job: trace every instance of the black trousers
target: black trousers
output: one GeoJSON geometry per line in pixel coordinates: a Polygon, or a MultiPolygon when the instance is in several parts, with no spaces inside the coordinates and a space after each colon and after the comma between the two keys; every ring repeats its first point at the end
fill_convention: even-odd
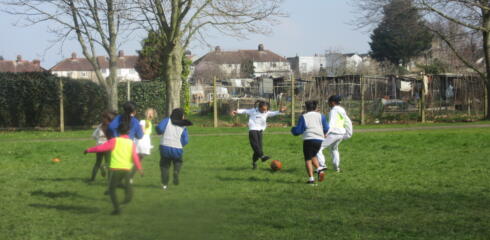
{"type": "Polygon", "coordinates": [[[249,132],[249,138],[250,144],[253,150],[253,155],[252,157],[253,161],[257,161],[260,158],[264,156],[262,144],[263,135],[262,134],[263,131],[251,130],[249,132]]]}
{"type": "Polygon", "coordinates": [[[183,159],[181,158],[169,158],[161,156],[160,162],[161,174],[161,181],[163,185],[168,185],[169,181],[169,170],[172,164],[173,164],[173,181],[174,185],[178,185],[179,183],[179,176],[180,170],[183,164],[183,159]]]}
{"type": "Polygon", "coordinates": [[[109,164],[110,160],[110,152],[104,152],[102,153],[96,153],[96,161],[93,167],[92,172],[91,181],[95,180],[97,173],[99,169],[102,171],[104,176],[105,174],[106,169],[109,164]],[[104,165],[102,165],[102,163],[104,160],[104,165]]]}
{"type": "Polygon", "coordinates": [[[110,197],[114,208],[114,210],[119,210],[120,206],[120,204],[118,201],[116,191],[117,188],[123,188],[125,192],[125,196],[123,204],[124,203],[128,203],[131,201],[133,194],[132,183],[131,185],[129,181],[130,179],[130,170],[114,170],[110,169],[109,193],[110,197]]]}

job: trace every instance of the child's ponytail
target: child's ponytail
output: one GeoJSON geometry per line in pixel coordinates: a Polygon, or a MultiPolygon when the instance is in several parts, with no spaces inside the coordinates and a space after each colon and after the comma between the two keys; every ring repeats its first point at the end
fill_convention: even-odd
{"type": "Polygon", "coordinates": [[[127,130],[125,129],[130,129],[131,120],[132,114],[136,111],[136,107],[134,103],[132,102],[126,102],[125,104],[124,102],[123,108],[124,112],[121,117],[121,120],[119,128],[122,129],[127,130]]]}

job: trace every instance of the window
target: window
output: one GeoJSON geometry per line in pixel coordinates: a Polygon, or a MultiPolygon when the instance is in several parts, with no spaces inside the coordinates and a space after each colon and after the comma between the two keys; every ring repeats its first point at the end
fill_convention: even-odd
{"type": "Polygon", "coordinates": [[[82,71],[81,74],[82,77],[87,77],[88,73],[86,71],[82,71]]]}

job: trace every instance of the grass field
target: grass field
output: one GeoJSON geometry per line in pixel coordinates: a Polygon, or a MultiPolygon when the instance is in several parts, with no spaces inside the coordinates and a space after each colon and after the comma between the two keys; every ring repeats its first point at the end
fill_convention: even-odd
{"type": "MultiPolygon", "coordinates": [[[[185,148],[185,161],[181,176],[181,184],[166,191],[160,189],[157,151],[144,161],[145,176],[135,178],[135,196],[133,202],[125,207],[121,216],[110,216],[111,206],[108,197],[103,195],[106,182],[99,176],[95,184],[86,184],[95,155],[83,156],[82,151],[94,142],[76,138],[87,137],[89,130],[63,133],[27,132],[0,134],[0,239],[184,239],[455,239],[490,239],[490,128],[394,132],[356,133],[352,139],[341,144],[342,173],[327,172],[326,181],[316,187],[306,186],[300,138],[286,135],[267,135],[264,142],[265,152],[275,158],[284,162],[284,170],[274,173],[270,172],[266,164],[260,165],[258,170],[251,170],[250,157],[251,153],[246,136],[239,135],[223,136],[192,136],[192,133],[214,133],[239,130],[212,130],[192,128],[190,145],[185,148]],[[55,156],[63,159],[59,164],[50,162],[55,156]],[[47,139],[44,141],[31,141],[30,138],[47,139]],[[74,138],[68,141],[58,141],[67,138],[74,138]]],[[[156,147],[159,140],[155,137],[152,141],[156,147]]],[[[285,130],[272,128],[272,132],[285,130]]]]}

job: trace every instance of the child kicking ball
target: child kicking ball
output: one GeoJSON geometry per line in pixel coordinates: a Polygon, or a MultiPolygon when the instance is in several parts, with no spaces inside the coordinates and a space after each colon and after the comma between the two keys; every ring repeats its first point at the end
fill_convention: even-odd
{"type": "Polygon", "coordinates": [[[316,170],[320,173],[327,169],[323,152],[324,148],[329,148],[331,154],[333,166],[334,171],[340,172],[340,160],[339,145],[343,140],[348,139],[352,137],[353,131],[352,123],[346,112],[344,108],[340,106],[341,101],[341,97],[337,95],[333,95],[328,100],[328,104],[331,109],[328,117],[329,129],[327,133],[326,137],[322,143],[321,148],[317,155],[320,167],[316,170]]]}
{"type": "MultiPolygon", "coordinates": [[[[309,178],[306,184],[315,184],[314,171],[313,167],[318,168],[320,167],[318,162],[317,155],[320,150],[325,135],[328,131],[329,127],[326,121],[326,118],[323,114],[319,113],[317,108],[318,102],[316,101],[307,101],[305,103],[306,113],[300,117],[296,126],[291,129],[292,134],[296,136],[303,134],[303,150],[306,170],[309,178]]],[[[324,181],[324,171],[318,171],[318,181],[324,181]]]]}
{"type": "Polygon", "coordinates": [[[252,162],[252,168],[255,169],[257,168],[257,162],[260,158],[264,162],[271,158],[265,155],[263,151],[263,132],[267,126],[267,119],[281,114],[287,110],[287,108],[283,107],[278,111],[269,111],[269,104],[264,101],[256,101],[256,107],[251,109],[238,109],[232,112],[233,117],[237,114],[245,114],[249,116],[248,126],[249,130],[249,139],[251,147],[253,151],[252,162]]]}

